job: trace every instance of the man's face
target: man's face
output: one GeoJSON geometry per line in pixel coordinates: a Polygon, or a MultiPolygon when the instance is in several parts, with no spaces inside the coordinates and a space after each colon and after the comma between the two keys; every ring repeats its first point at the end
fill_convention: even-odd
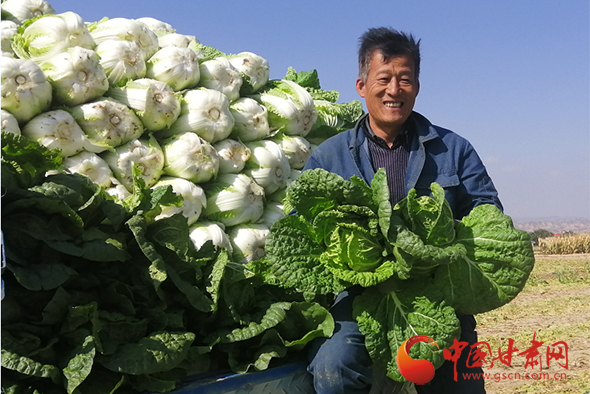
{"type": "Polygon", "coordinates": [[[365,99],[367,109],[369,113],[369,121],[374,132],[382,137],[387,134],[391,138],[398,134],[402,126],[412,112],[419,89],[419,84],[416,78],[414,61],[410,56],[404,55],[393,57],[385,62],[381,53],[377,51],[372,56],[366,81],[358,79],[356,83],[356,88],[359,95],[365,99]]]}

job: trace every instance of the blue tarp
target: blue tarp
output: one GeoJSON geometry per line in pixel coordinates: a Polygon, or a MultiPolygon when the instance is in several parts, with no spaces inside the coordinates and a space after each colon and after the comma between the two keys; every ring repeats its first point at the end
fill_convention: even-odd
{"type": "Polygon", "coordinates": [[[315,394],[312,384],[311,375],[307,372],[305,363],[297,363],[269,369],[265,371],[241,374],[223,374],[197,378],[187,382],[180,388],[171,394],[315,394]]]}

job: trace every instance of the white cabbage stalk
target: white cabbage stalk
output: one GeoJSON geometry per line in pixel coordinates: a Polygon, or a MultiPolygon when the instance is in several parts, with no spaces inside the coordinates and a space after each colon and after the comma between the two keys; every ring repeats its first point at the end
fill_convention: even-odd
{"type": "Polygon", "coordinates": [[[46,147],[50,149],[59,149],[63,157],[67,157],[75,155],[85,149],[88,143],[84,133],[71,114],[63,110],[62,109],[45,112],[32,118],[21,130],[22,134],[46,147]]]}
{"type": "Polygon", "coordinates": [[[176,47],[185,48],[189,48],[199,43],[197,38],[193,35],[188,35],[177,33],[171,33],[159,37],[158,41],[160,48],[171,46],[176,47]]]}
{"type": "Polygon", "coordinates": [[[251,154],[250,150],[241,142],[231,139],[225,139],[214,144],[213,146],[218,153],[219,161],[219,173],[239,173],[244,169],[245,165],[251,154]]]}
{"type": "Polygon", "coordinates": [[[0,110],[1,116],[1,130],[11,133],[19,135],[21,134],[21,130],[18,123],[17,119],[9,112],[3,109],[0,110]]]}
{"type": "Polygon", "coordinates": [[[52,100],[52,89],[39,66],[34,61],[27,59],[20,59],[2,56],[0,63],[1,73],[1,107],[9,112],[21,123],[26,122],[38,114],[48,109],[52,100]]]}
{"type": "Polygon", "coordinates": [[[0,20],[1,38],[1,46],[2,56],[6,56],[13,57],[15,56],[14,51],[12,48],[12,37],[16,34],[18,26],[15,22],[8,20],[0,20]]]}
{"type": "Polygon", "coordinates": [[[270,129],[268,119],[268,112],[266,107],[250,97],[241,97],[230,104],[230,111],[235,121],[234,126],[232,131],[232,135],[244,142],[259,140],[270,136],[270,129]]]}
{"type": "Polygon", "coordinates": [[[208,198],[207,202],[207,206],[204,212],[204,217],[210,220],[221,222],[228,227],[250,222],[256,222],[262,215],[264,208],[264,189],[246,174],[241,173],[239,174],[220,174],[214,183],[208,186],[207,191],[208,198]]]}
{"type": "Polygon", "coordinates": [[[178,91],[189,88],[193,88],[198,84],[200,77],[200,69],[196,53],[192,49],[173,46],[165,46],[157,51],[154,55],[147,60],[147,64],[146,76],[166,83],[174,90],[178,91]]]}
{"type": "Polygon", "coordinates": [[[202,220],[204,221],[198,221],[189,227],[189,236],[194,246],[198,251],[207,241],[211,241],[214,246],[226,249],[231,254],[233,250],[231,243],[227,234],[225,231],[225,226],[221,223],[212,222],[202,220]]]}
{"type": "Polygon", "coordinates": [[[303,130],[298,107],[291,97],[285,95],[279,96],[275,94],[262,93],[251,97],[253,97],[262,104],[267,110],[267,116],[270,130],[273,131],[280,130],[291,135],[303,134],[303,130]]]}
{"type": "Polygon", "coordinates": [[[195,183],[203,183],[209,181],[217,176],[219,169],[219,160],[217,152],[213,146],[201,138],[197,134],[190,132],[185,132],[165,139],[161,143],[165,158],[164,172],[171,176],[183,178],[191,181],[195,183]]]}
{"type": "Polygon", "coordinates": [[[149,188],[157,182],[161,176],[164,163],[164,155],[162,150],[155,138],[151,137],[148,139],[135,139],[117,147],[113,150],[103,152],[101,156],[108,164],[117,180],[129,191],[133,192],[133,169],[134,165],[139,166],[139,178],[143,179],[146,188],[149,188]]]}
{"type": "Polygon", "coordinates": [[[242,224],[230,228],[228,234],[233,250],[233,258],[236,259],[238,263],[246,264],[260,259],[265,256],[265,249],[266,240],[270,233],[269,228],[263,224],[242,224]]]}
{"type": "Polygon", "coordinates": [[[53,95],[56,103],[69,106],[73,106],[87,102],[101,97],[107,90],[109,86],[109,81],[105,72],[100,63],[100,59],[96,52],[90,49],[77,46],[69,48],[39,64],[53,88],[53,95]]]}
{"type": "Polygon", "coordinates": [[[78,14],[69,11],[59,14],[46,16],[33,21],[31,24],[25,26],[23,30],[19,29],[13,37],[13,48],[16,54],[21,58],[29,58],[38,62],[45,60],[65,50],[70,47],[79,46],[93,50],[96,45],[83,20],[78,14]]]}
{"type": "Polygon", "coordinates": [[[294,180],[298,178],[301,174],[302,171],[297,169],[292,169],[289,176],[288,184],[289,184],[294,180]]]}
{"type": "Polygon", "coordinates": [[[286,156],[278,144],[270,140],[262,140],[246,143],[246,145],[251,151],[251,155],[247,163],[244,172],[253,178],[258,184],[264,188],[266,194],[270,194],[281,188],[285,187],[291,170],[289,162],[286,156]]]}
{"type": "Polygon", "coordinates": [[[181,113],[176,122],[169,128],[158,132],[158,136],[163,137],[185,132],[193,132],[197,134],[207,142],[212,143],[228,138],[231,132],[235,122],[229,108],[229,99],[219,91],[203,88],[186,91],[181,102],[181,113]]]}
{"type": "Polygon", "coordinates": [[[158,38],[162,36],[176,32],[176,29],[170,24],[151,17],[143,17],[135,19],[136,21],[144,23],[158,38]]]}
{"type": "Polygon", "coordinates": [[[254,93],[261,89],[269,80],[269,74],[270,74],[268,61],[262,57],[251,52],[242,52],[235,55],[229,55],[227,58],[234,67],[237,70],[242,74],[243,84],[240,92],[242,95],[254,93]]]}
{"type": "Polygon", "coordinates": [[[70,157],[65,158],[63,162],[64,169],[71,173],[77,173],[88,177],[95,183],[105,188],[110,188],[112,184],[113,173],[106,161],[95,153],[85,151],[80,152],[80,153],[70,157]]]}
{"type": "Polygon", "coordinates": [[[122,103],[109,98],[98,100],[72,107],[69,111],[85,133],[90,143],[86,146],[86,150],[98,153],[108,149],[113,148],[126,143],[141,136],[144,131],[144,127],[141,121],[131,109],[122,103]]]}
{"type": "Polygon", "coordinates": [[[190,181],[181,178],[164,176],[160,178],[156,184],[152,188],[163,186],[171,186],[174,193],[182,197],[183,201],[181,206],[161,206],[161,213],[155,217],[155,220],[170,217],[180,212],[187,220],[189,226],[196,222],[199,218],[203,209],[206,205],[206,197],[203,189],[198,185],[190,181]]]}
{"type": "Polygon", "coordinates": [[[290,185],[294,180],[298,178],[301,173],[301,170],[291,169],[287,182],[286,186],[282,188],[267,196],[267,201],[277,202],[282,204],[285,200],[288,189],[290,185]]]}
{"type": "Polygon", "coordinates": [[[2,2],[2,19],[6,18],[14,22],[19,24],[23,23],[27,20],[43,15],[50,14],[55,14],[55,11],[47,1],[43,0],[6,0],[2,2]]]}
{"type": "Polygon", "coordinates": [[[133,194],[115,178],[112,178],[112,186],[105,189],[105,191],[119,203],[132,195],[133,194]]]}
{"type": "Polygon", "coordinates": [[[295,82],[288,80],[282,80],[281,82],[280,89],[290,95],[298,105],[300,110],[304,129],[306,135],[308,133],[317,118],[317,113],[312,96],[307,90],[295,82]]]}
{"type": "Polygon", "coordinates": [[[199,85],[204,87],[222,92],[231,101],[237,100],[240,96],[240,91],[243,81],[241,74],[232,65],[226,57],[217,57],[213,59],[205,61],[200,64],[200,73],[201,75],[199,85]]]}
{"type": "Polygon", "coordinates": [[[290,135],[299,135],[305,137],[310,131],[316,120],[318,115],[314,103],[313,98],[307,90],[295,82],[288,80],[282,80],[275,83],[275,87],[264,92],[263,104],[267,105],[265,101],[269,101],[269,105],[273,105],[273,108],[268,107],[269,113],[273,114],[272,120],[269,114],[269,123],[279,129],[290,135]],[[298,115],[295,119],[290,111],[286,111],[278,100],[269,98],[268,96],[275,96],[285,99],[290,98],[298,110],[298,115]]]}
{"type": "Polygon", "coordinates": [[[284,211],[284,206],[281,202],[271,201],[266,201],[263,215],[257,223],[263,224],[270,229],[275,222],[282,218],[286,216],[286,214],[284,211]]]}
{"type": "Polygon", "coordinates": [[[271,139],[277,143],[286,155],[292,169],[303,169],[311,154],[311,145],[304,137],[298,136],[291,136],[280,133],[271,139]]]}
{"type": "Polygon", "coordinates": [[[120,40],[128,42],[135,42],[141,49],[144,54],[145,59],[149,59],[158,49],[158,39],[156,35],[146,24],[133,19],[121,18],[114,18],[110,19],[102,18],[104,19],[90,25],[89,30],[97,45],[106,41],[115,40],[120,40]]]}
{"type": "Polygon", "coordinates": [[[128,81],[125,86],[114,86],[107,92],[107,96],[111,97],[133,109],[135,113],[141,121],[146,129],[150,131],[157,131],[170,126],[174,123],[180,114],[181,105],[180,102],[180,95],[174,92],[166,83],[147,78],[139,79],[128,81]]]}
{"type": "Polygon", "coordinates": [[[145,55],[138,44],[135,42],[115,40],[108,40],[102,42],[96,46],[95,51],[100,57],[100,63],[107,75],[111,85],[116,85],[121,81],[127,79],[136,79],[145,77],[147,69],[145,55]]]}

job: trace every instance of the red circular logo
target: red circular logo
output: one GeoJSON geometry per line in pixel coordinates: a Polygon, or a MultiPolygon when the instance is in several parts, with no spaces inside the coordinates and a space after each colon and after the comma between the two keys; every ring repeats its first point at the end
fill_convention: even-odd
{"type": "Polygon", "coordinates": [[[413,383],[421,385],[428,383],[434,377],[435,369],[432,363],[427,360],[415,360],[409,356],[409,351],[414,344],[420,342],[424,342],[436,345],[438,349],[438,344],[430,337],[423,335],[418,335],[407,339],[399,348],[395,359],[399,370],[403,377],[413,383]]]}

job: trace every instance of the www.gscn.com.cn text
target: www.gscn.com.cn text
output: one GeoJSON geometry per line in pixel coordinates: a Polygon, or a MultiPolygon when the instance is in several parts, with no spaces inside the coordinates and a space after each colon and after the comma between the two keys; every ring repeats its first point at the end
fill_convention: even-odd
{"type": "Polygon", "coordinates": [[[524,373],[514,372],[508,373],[463,373],[463,379],[468,380],[472,380],[481,379],[493,381],[497,382],[509,380],[567,380],[567,374],[562,372],[563,373],[554,373],[554,374],[539,372],[528,372],[524,373]]]}

